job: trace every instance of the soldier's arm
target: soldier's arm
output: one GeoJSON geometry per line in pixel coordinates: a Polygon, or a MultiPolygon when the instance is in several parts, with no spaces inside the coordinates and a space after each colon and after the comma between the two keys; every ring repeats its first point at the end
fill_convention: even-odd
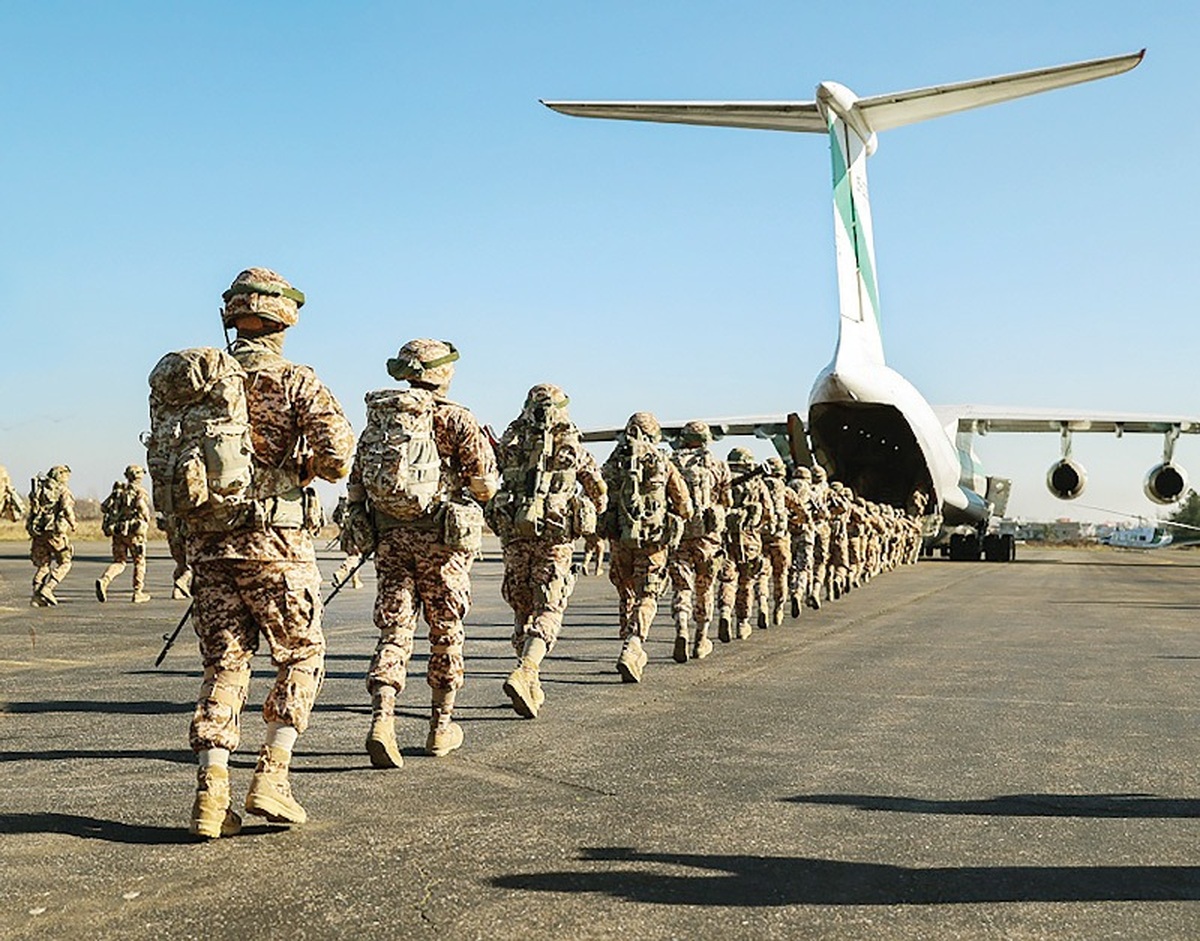
{"type": "Polygon", "coordinates": [[[461,409],[456,416],[455,427],[456,449],[459,468],[473,498],[481,504],[487,503],[500,487],[494,450],[473,415],[465,409],[461,409]]]}
{"type": "Polygon", "coordinates": [[[598,514],[606,511],[608,500],[608,487],[592,455],[581,446],[576,445],[577,462],[576,474],[585,494],[594,505],[598,514]]]}
{"type": "Polygon", "coordinates": [[[350,470],[354,451],[354,433],[338,401],[310,367],[300,367],[296,374],[296,384],[293,390],[293,401],[296,407],[297,422],[310,450],[310,455],[307,461],[306,476],[316,476],[333,483],[346,476],[350,470]]]}
{"type": "Polygon", "coordinates": [[[75,502],[73,496],[69,491],[64,491],[62,498],[62,503],[63,515],[67,522],[69,529],[74,530],[76,526],[75,502]]]}
{"type": "Polygon", "coordinates": [[[694,507],[685,481],[674,463],[668,461],[666,465],[667,469],[667,479],[666,486],[668,498],[675,513],[686,521],[694,515],[694,507]]]}
{"type": "Polygon", "coordinates": [[[732,475],[729,467],[724,461],[714,460],[714,471],[716,479],[716,501],[727,508],[733,505],[731,480],[732,482],[732,475]]]}

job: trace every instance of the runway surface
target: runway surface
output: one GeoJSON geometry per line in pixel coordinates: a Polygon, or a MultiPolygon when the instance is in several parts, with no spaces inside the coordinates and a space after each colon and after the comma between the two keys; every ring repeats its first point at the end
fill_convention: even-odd
{"type": "MultiPolygon", "coordinates": [[[[100,606],[91,589],[107,558],[104,544],[82,544],[56,609],[29,609],[27,546],[0,542],[0,937],[159,938],[337,937],[472,938],[1179,938],[1200,936],[1200,765],[1197,760],[1200,552],[1031,549],[1010,565],[924,562],[881,577],[845,599],[683,665],[672,663],[668,596],[655,624],[644,683],[624,686],[616,675],[616,597],[606,578],[580,579],[561,641],[542,670],[548,699],[538,720],[518,719],[499,687],[513,663],[495,545],[475,568],[475,604],[468,621],[467,684],[460,697],[465,746],[447,759],[425,758],[427,644],[419,638],[398,725],[406,765],[390,772],[371,769],[362,745],[371,712],[362,677],[376,638],[370,617],[374,580],[367,565],[365,590],[343,592],[327,610],[328,678],[294,761],[293,785],[312,822],[291,830],[249,818],[241,836],[195,844],[185,831],[195,778],[186,732],[200,675],[194,635],[186,629],[160,670],[152,662],[186,604],[167,600],[170,566],[163,544],[152,545],[148,605],[128,604],[128,572],[100,606]]],[[[232,773],[236,802],[243,797],[264,728],[258,710],[275,669],[260,654],[232,773]]],[[[339,561],[331,552],[320,559],[327,576],[339,561]]]]}

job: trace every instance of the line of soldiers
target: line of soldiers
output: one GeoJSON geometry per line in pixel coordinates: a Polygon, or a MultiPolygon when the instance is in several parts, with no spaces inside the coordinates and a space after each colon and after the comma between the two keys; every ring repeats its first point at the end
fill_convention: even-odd
{"type": "MultiPolygon", "coordinates": [[[[305,295],[269,268],[251,268],[239,273],[223,296],[222,324],[237,335],[226,351],[202,348],[166,354],[150,374],[151,430],[146,442],[155,509],[172,540],[177,589],[188,566],[203,677],[188,734],[198,767],[189,831],[205,840],[239,832],[242,820],[233,807],[228,757],[241,741],[240,714],[248,697],[252,657],[265,638],[277,673],[261,707],[267,729],[245,797],[244,810],[277,823],[302,824],[308,815],[291,790],[289,771],[295,744],[307,726],[326,671],[320,579],[312,536],[323,520],[311,481],[349,478],[345,504],[339,508],[343,550],[373,561],[377,577],[373,619],[380,635],[365,678],[373,712],[364,748],[375,768],[402,767],[394,722],[421,616],[428,626],[430,711],[425,753],[442,757],[463,745],[463,728],[452,719],[462,684],[471,568],[480,550],[485,519],[502,541],[505,568],[502,595],[513,610],[515,666],[502,685],[517,714],[533,719],[546,701],[539,671],[557,642],[578,571],[571,565],[576,539],[611,547],[609,576],[618,593],[621,648],[615,667],[624,682],[641,682],[648,660],[645,645],[663,590],[674,585],[675,660],[702,659],[714,649],[708,633],[715,610],[720,641],[747,636],[754,603],[762,626],[780,623],[786,601],[818,607],[894,564],[915,559],[916,525],[896,511],[866,505],[837,484],[825,485],[820,469],[799,469],[788,487],[781,462],[759,467],[746,449],[734,449],[727,464],[709,453],[710,434],[702,422],[689,423],[674,456],[662,450],[660,424],[649,412],[634,413],[602,468],[583,447],[562,388],[542,383],[530,389],[520,414],[493,443],[467,408],[447,398],[459,354],[449,342],[424,338],[407,341],[387,364],[388,375],[404,385],[367,393],[367,423],[357,441],[339,403],[313,370],[283,357],[284,333],[298,322],[305,295]]],[[[47,558],[33,595],[49,600],[71,559],[49,555],[63,540],[51,525],[34,559],[47,558]]],[[[139,524],[121,540],[144,538],[150,510],[131,466],[121,501],[137,505],[139,524]]],[[[114,562],[96,584],[101,601],[128,556],[135,564],[134,600],[142,593],[137,552],[118,557],[114,528],[114,562]]],[[[63,467],[53,469],[64,519],[71,503],[63,467]]]]}

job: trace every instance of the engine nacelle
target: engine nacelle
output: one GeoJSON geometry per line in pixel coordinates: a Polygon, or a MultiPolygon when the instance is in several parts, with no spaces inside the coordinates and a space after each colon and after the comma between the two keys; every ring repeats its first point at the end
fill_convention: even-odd
{"type": "Polygon", "coordinates": [[[1086,485],[1087,476],[1084,467],[1070,458],[1063,458],[1052,465],[1048,470],[1046,480],[1047,486],[1051,493],[1059,499],[1070,500],[1077,498],[1083,491],[1086,485]]]}
{"type": "Polygon", "coordinates": [[[1165,462],[1154,466],[1148,472],[1144,481],[1144,492],[1148,499],[1160,505],[1174,504],[1187,492],[1188,478],[1185,470],[1172,462],[1165,462]]]}

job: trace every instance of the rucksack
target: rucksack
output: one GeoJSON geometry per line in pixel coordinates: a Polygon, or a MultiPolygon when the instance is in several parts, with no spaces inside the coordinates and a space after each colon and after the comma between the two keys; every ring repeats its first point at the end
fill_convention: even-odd
{"type": "Polygon", "coordinates": [[[497,533],[503,537],[532,537],[546,535],[567,539],[579,534],[577,520],[576,469],[560,452],[560,448],[570,446],[548,426],[523,422],[515,439],[504,451],[501,491],[487,506],[495,505],[495,511],[490,514],[502,531],[497,533]]]}
{"type": "Polygon", "coordinates": [[[713,460],[710,453],[700,448],[685,448],[673,454],[673,459],[686,485],[694,507],[694,512],[691,518],[684,522],[682,539],[693,539],[720,533],[724,528],[725,508],[717,502],[717,477],[712,465],[713,460]]]}
{"type": "Polygon", "coordinates": [[[431,391],[417,388],[400,390],[381,390],[366,393],[367,421],[357,445],[356,462],[361,471],[363,485],[374,509],[398,520],[413,521],[437,509],[440,490],[440,459],[434,434],[433,416],[436,397],[431,391]]]}
{"type": "Polygon", "coordinates": [[[770,519],[764,519],[762,531],[765,535],[776,539],[786,537],[789,532],[789,520],[790,516],[787,503],[787,484],[780,478],[766,477],[763,482],[767,493],[770,498],[769,502],[772,510],[770,519]]]}
{"type": "Polygon", "coordinates": [[[102,530],[107,537],[116,534],[120,536],[128,536],[135,533],[144,522],[141,518],[138,507],[138,487],[131,483],[116,482],[113,486],[111,493],[101,504],[102,520],[102,530]]]}
{"type": "Polygon", "coordinates": [[[41,536],[53,534],[58,530],[58,507],[61,490],[59,483],[47,475],[38,475],[31,480],[30,503],[29,513],[26,523],[26,530],[32,536],[41,536]]]}
{"type": "Polygon", "coordinates": [[[619,472],[614,503],[616,530],[612,535],[623,545],[638,547],[664,545],[667,541],[667,456],[649,441],[637,437],[623,444],[623,452],[618,458],[619,472]]]}
{"type": "Polygon", "coordinates": [[[155,511],[185,521],[190,532],[216,532],[246,528],[261,523],[261,506],[254,501],[253,451],[245,390],[246,372],[231,354],[207,346],[165,354],[149,375],[151,431],[145,442],[155,511]]]}

